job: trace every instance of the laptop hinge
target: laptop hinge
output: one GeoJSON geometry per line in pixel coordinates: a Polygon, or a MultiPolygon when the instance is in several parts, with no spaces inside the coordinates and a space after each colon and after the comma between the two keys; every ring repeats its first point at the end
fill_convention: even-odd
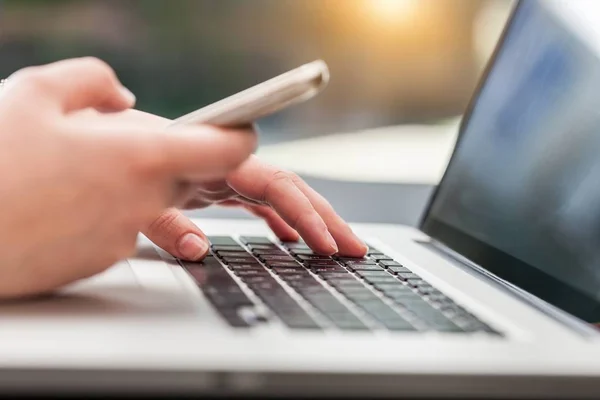
{"type": "Polygon", "coordinates": [[[453,250],[442,243],[430,238],[425,240],[416,240],[416,242],[433,251],[456,265],[470,274],[482,279],[498,288],[504,292],[536,309],[557,322],[578,334],[586,338],[597,337],[599,333],[598,330],[586,322],[556,307],[520,288],[506,281],[491,273],[484,268],[453,250]]]}

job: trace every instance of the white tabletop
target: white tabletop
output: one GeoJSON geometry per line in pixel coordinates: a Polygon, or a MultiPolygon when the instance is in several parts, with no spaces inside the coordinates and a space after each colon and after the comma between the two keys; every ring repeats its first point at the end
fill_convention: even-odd
{"type": "Polygon", "coordinates": [[[263,146],[258,150],[258,155],[268,162],[304,175],[341,181],[364,182],[395,183],[437,184],[445,169],[452,152],[456,140],[459,121],[458,117],[438,125],[406,125],[386,127],[365,131],[342,133],[263,146]]]}

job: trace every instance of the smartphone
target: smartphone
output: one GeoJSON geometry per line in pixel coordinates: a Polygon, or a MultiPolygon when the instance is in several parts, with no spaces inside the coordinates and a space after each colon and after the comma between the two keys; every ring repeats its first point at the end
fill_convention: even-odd
{"type": "Polygon", "coordinates": [[[322,91],[327,85],[329,81],[329,72],[326,62],[318,60],[299,67],[231,96],[174,120],[171,126],[182,124],[207,124],[224,127],[233,127],[251,124],[259,119],[275,113],[290,106],[303,102],[312,98],[322,91]]]}

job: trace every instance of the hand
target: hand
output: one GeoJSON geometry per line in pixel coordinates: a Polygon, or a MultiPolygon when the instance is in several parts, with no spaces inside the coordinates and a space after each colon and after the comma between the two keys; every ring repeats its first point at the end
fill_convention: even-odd
{"type": "Polygon", "coordinates": [[[24,69],[12,75],[0,93],[0,171],[2,181],[0,205],[0,297],[12,297],[42,293],[99,272],[116,262],[133,254],[139,231],[148,228],[159,214],[168,207],[179,205],[189,196],[190,185],[184,182],[210,182],[223,179],[249,157],[256,145],[256,137],[251,131],[218,129],[210,127],[188,127],[165,130],[159,125],[145,127],[117,122],[107,114],[96,113],[93,125],[81,119],[80,110],[95,109],[103,112],[120,111],[132,107],[136,99],[119,82],[112,70],[100,60],[85,58],[24,69]]]}
{"type": "MultiPolygon", "coordinates": [[[[367,250],[365,244],[357,238],[348,225],[336,213],[326,200],[295,175],[264,163],[257,156],[252,156],[237,169],[228,174],[226,178],[196,185],[196,194],[183,207],[188,208],[202,208],[213,204],[241,207],[263,219],[280,239],[294,241],[301,236],[312,249],[320,253],[330,255],[337,252],[343,255],[359,257],[364,256],[367,250]]],[[[161,214],[144,232],[156,244],[172,254],[183,259],[198,260],[205,256],[208,250],[207,239],[200,229],[175,208],[170,208],[161,214]]],[[[111,115],[116,125],[125,123],[154,129],[166,126],[170,121],[154,115],[133,110],[111,115]]]]}

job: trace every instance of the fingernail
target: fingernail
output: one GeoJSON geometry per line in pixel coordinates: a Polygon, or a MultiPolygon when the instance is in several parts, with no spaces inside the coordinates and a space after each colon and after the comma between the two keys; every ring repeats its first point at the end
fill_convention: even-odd
{"type": "Polygon", "coordinates": [[[367,254],[369,250],[369,246],[365,243],[361,241],[361,242],[363,246],[363,253],[366,255],[367,254]]]}
{"type": "Polygon", "coordinates": [[[181,238],[179,242],[178,248],[180,255],[184,258],[188,260],[194,261],[200,259],[208,250],[208,243],[203,240],[197,235],[192,233],[188,233],[181,238]]]}
{"type": "Polygon", "coordinates": [[[335,253],[337,253],[339,249],[335,240],[329,231],[327,229],[326,234],[328,242],[328,243],[334,252],[335,253]]]}
{"type": "Polygon", "coordinates": [[[132,105],[135,104],[136,100],[136,96],[127,88],[123,86],[120,88],[122,94],[128,101],[128,102],[132,104],[132,105]]]}

